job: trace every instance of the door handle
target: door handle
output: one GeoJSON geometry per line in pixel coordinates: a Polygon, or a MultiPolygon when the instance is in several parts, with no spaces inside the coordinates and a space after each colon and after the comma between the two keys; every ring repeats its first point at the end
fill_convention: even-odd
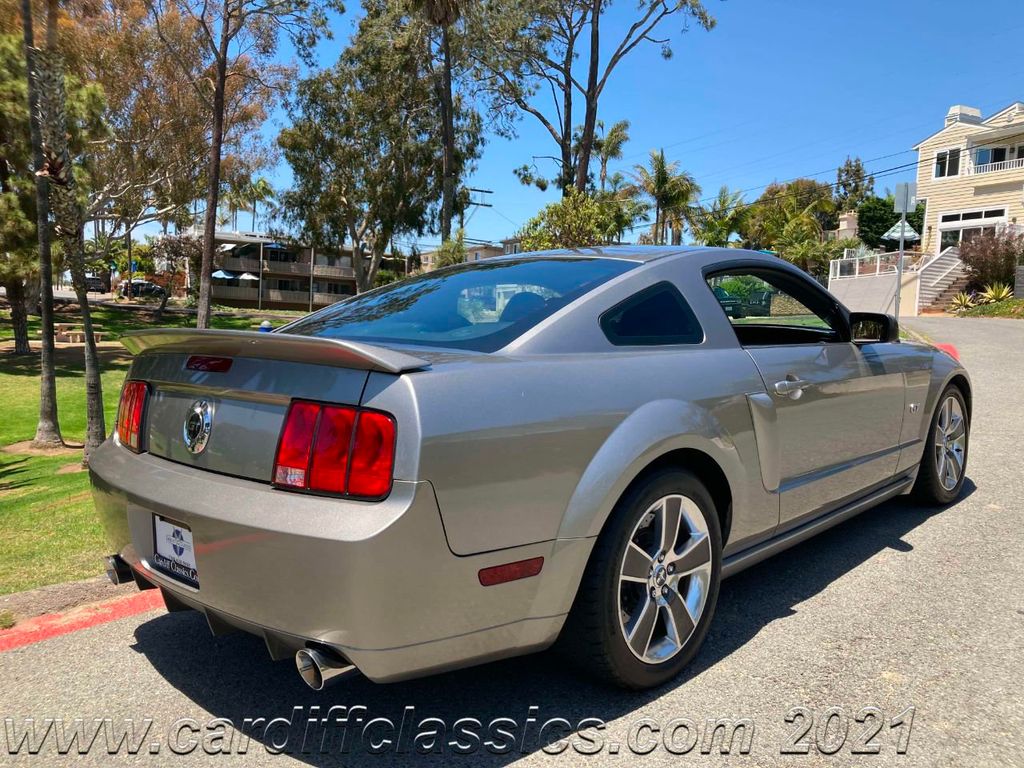
{"type": "Polygon", "coordinates": [[[793,377],[787,377],[786,379],[775,383],[774,388],[776,394],[789,397],[795,400],[801,397],[804,389],[809,386],[811,382],[793,377]]]}

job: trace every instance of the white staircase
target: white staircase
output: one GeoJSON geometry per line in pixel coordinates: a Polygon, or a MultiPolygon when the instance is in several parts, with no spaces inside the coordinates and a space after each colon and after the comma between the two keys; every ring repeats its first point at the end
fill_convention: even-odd
{"type": "Polygon", "coordinates": [[[951,247],[929,262],[925,263],[919,271],[920,277],[918,307],[919,311],[931,308],[944,310],[945,306],[935,306],[951,298],[948,294],[955,289],[966,284],[966,273],[957,248],[951,247]]]}

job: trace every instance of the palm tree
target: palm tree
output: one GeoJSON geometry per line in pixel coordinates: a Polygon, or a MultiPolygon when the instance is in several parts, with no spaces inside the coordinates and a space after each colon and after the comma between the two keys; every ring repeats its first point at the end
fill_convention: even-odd
{"type": "Polygon", "coordinates": [[[267,203],[275,199],[275,192],[269,181],[263,177],[258,177],[249,184],[247,190],[248,199],[252,204],[252,231],[256,232],[256,226],[257,208],[260,203],[267,203]]]}
{"type": "MultiPolygon", "coordinates": [[[[600,191],[604,193],[606,185],[608,165],[611,160],[621,160],[624,146],[630,138],[628,132],[630,125],[628,119],[617,122],[595,142],[595,148],[597,152],[600,164],[600,191]]],[[[604,125],[599,120],[599,125],[603,131],[604,125]]]]}
{"type": "MultiPolygon", "coordinates": [[[[63,445],[58,418],[55,369],[55,343],[53,313],[52,259],[50,228],[48,224],[49,206],[46,181],[41,175],[35,175],[36,208],[40,266],[41,349],[40,360],[40,409],[33,445],[37,447],[57,447],[63,445]]],[[[30,117],[30,133],[32,148],[32,169],[37,172],[43,168],[44,160],[39,108],[39,88],[31,0],[22,0],[22,19],[26,58],[27,93],[30,117]]]]}
{"type": "Polygon", "coordinates": [[[744,203],[742,193],[730,191],[724,184],[720,189],[716,198],[710,206],[698,206],[695,210],[690,222],[691,230],[695,242],[708,246],[727,247],[732,235],[740,232],[748,209],[744,203]]]}
{"type": "Polygon", "coordinates": [[[429,23],[439,28],[441,36],[441,67],[438,77],[437,88],[442,129],[443,154],[442,159],[442,201],[440,218],[441,242],[448,240],[451,234],[451,222],[454,215],[456,171],[454,113],[451,69],[450,28],[460,17],[461,12],[458,0],[415,0],[415,4],[423,11],[429,23]]]}
{"type": "Polygon", "coordinates": [[[651,150],[648,168],[641,165],[635,166],[635,177],[637,184],[654,202],[655,216],[651,233],[653,241],[657,244],[665,243],[670,220],[677,222],[679,237],[681,241],[682,225],[688,215],[695,198],[700,194],[700,188],[692,175],[678,170],[678,161],[668,162],[665,157],[664,150],[651,150]]]}

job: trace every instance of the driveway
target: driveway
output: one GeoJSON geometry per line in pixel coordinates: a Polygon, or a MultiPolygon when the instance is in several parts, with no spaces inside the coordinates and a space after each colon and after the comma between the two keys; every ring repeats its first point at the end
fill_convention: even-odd
{"type": "MultiPolygon", "coordinates": [[[[271,663],[258,639],[240,635],[212,638],[199,614],[148,612],[0,654],[0,687],[7,740],[24,729],[24,718],[63,718],[67,729],[75,718],[112,718],[112,729],[130,717],[143,735],[140,751],[151,764],[234,764],[389,765],[413,762],[406,752],[431,745],[429,738],[413,742],[412,735],[474,717],[488,728],[497,717],[515,720],[515,739],[490,739],[492,748],[450,734],[442,739],[471,745],[463,757],[451,745],[425,759],[434,764],[622,764],[654,744],[645,764],[816,765],[1024,765],[1024,531],[1020,502],[1024,495],[1020,437],[1024,429],[1024,322],[930,318],[907,323],[932,339],[957,344],[975,382],[975,410],[966,495],[958,504],[941,511],[915,508],[899,501],[886,504],[725,582],[708,642],[684,678],[657,691],[637,695],[594,685],[548,653],[408,683],[381,687],[357,679],[316,695],[301,684],[291,662],[271,663]],[[349,707],[346,740],[307,738],[306,752],[273,756],[274,744],[298,752],[308,717],[321,718],[335,705],[349,707]],[[540,725],[562,717],[545,731],[547,740],[559,739],[589,717],[604,723],[586,732],[603,745],[598,755],[584,756],[589,743],[578,738],[555,758],[541,751],[540,725]],[[718,719],[750,721],[751,729],[737,728],[730,757],[721,756],[721,738],[708,742],[718,719]],[[380,740],[396,733],[379,721],[361,742],[355,722],[384,717],[399,725],[405,715],[406,727],[390,746],[380,740]],[[285,718],[267,731],[250,722],[251,743],[238,736],[247,718],[285,718]],[[209,723],[226,717],[236,728],[209,723]],[[234,756],[207,757],[222,748],[234,756]],[[377,745],[388,754],[367,754],[377,745]]],[[[21,753],[14,763],[56,762],[52,739],[33,757],[21,753]]],[[[108,760],[101,735],[86,760],[108,760]]]]}

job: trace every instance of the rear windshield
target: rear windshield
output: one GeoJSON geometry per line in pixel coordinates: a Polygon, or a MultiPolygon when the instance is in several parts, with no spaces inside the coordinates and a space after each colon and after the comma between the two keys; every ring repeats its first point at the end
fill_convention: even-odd
{"type": "Polygon", "coordinates": [[[460,265],[409,279],[342,301],[287,326],[282,332],[308,336],[456,348],[490,352],[501,348],[565,305],[599,285],[637,266],[635,262],[598,258],[562,258],[553,257],[508,260],[460,265]]]}

